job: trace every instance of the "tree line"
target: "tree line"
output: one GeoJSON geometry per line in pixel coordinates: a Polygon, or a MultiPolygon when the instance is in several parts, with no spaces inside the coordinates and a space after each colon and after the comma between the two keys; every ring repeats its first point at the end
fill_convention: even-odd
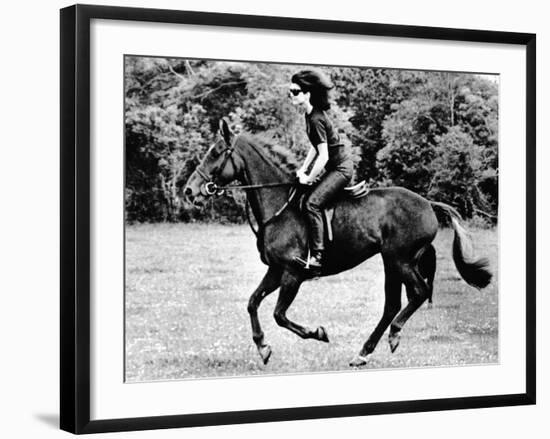
{"type": "MultiPolygon", "coordinates": [[[[199,211],[179,201],[178,188],[189,177],[216,136],[219,118],[226,117],[236,132],[266,133],[298,159],[303,157],[309,146],[303,118],[290,103],[288,88],[291,75],[305,66],[277,64],[155,58],[127,56],[125,60],[125,204],[127,221],[183,221],[198,220],[237,222],[244,219],[244,194],[237,191],[211,200],[207,208],[199,211]]],[[[328,75],[335,85],[330,116],[341,136],[353,146],[357,181],[364,179],[373,187],[400,185],[429,198],[454,205],[466,218],[475,218],[487,224],[496,224],[498,203],[498,84],[493,78],[475,74],[344,67],[317,67],[328,75]]]]}

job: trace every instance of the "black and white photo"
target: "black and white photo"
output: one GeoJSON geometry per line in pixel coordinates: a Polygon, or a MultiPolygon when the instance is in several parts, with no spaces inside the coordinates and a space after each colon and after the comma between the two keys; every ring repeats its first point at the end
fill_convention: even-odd
{"type": "Polygon", "coordinates": [[[157,380],[345,370],[486,364],[498,363],[498,75],[331,66],[316,66],[136,56],[125,56],[125,82],[126,352],[126,379],[130,382],[157,380]]]}

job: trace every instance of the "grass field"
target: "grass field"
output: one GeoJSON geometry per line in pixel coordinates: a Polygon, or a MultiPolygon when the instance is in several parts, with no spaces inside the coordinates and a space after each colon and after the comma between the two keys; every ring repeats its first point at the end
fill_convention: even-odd
{"type": "MultiPolygon", "coordinates": [[[[267,297],[260,306],[259,315],[267,341],[274,350],[269,365],[263,366],[252,340],[247,306],[248,298],[266,271],[258,256],[253,235],[246,225],[154,224],[126,226],[126,313],[125,317],[126,351],[126,381],[131,382],[205,377],[349,370],[348,363],[359,350],[381,316],[383,305],[383,269],[380,257],[376,256],[351,271],[335,276],[305,283],[287,314],[293,321],[312,327],[325,326],[331,343],[303,339],[276,325],[272,316],[277,292],[267,297]]],[[[491,285],[482,291],[476,291],[459,278],[451,258],[452,230],[442,229],[434,242],[439,257],[434,292],[434,305],[431,310],[424,304],[404,326],[400,345],[394,354],[390,353],[386,332],[365,368],[391,368],[464,365],[498,362],[498,251],[496,230],[470,230],[477,253],[489,257],[495,277],[491,285]]]]}

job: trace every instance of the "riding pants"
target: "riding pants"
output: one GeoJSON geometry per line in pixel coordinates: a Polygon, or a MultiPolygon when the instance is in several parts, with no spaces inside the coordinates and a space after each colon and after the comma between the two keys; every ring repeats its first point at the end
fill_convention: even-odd
{"type": "Polygon", "coordinates": [[[309,226],[310,240],[310,248],[312,252],[317,253],[324,251],[324,227],[322,210],[328,203],[334,199],[337,194],[343,190],[351,180],[351,172],[344,172],[340,170],[332,170],[326,173],[321,181],[312,191],[305,203],[305,209],[309,226]]]}

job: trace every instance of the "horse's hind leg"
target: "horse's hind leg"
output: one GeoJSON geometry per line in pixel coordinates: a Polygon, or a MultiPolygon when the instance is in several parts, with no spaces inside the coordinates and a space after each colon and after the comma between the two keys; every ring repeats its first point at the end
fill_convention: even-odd
{"type": "Polygon", "coordinates": [[[282,276],[281,285],[277,302],[274,313],[274,317],[277,324],[293,332],[302,338],[306,339],[311,338],[327,342],[329,341],[325,329],[321,326],[314,330],[308,328],[291,321],[287,318],[286,313],[296,296],[300,286],[304,279],[300,274],[288,271],[285,271],[282,276]]]}
{"type": "Polygon", "coordinates": [[[424,302],[428,297],[429,291],[428,286],[418,270],[417,263],[404,263],[401,267],[402,277],[407,289],[407,294],[409,301],[406,307],[400,311],[391,324],[389,338],[388,340],[393,354],[399,344],[400,336],[400,331],[405,323],[412,315],[424,302]]]}
{"type": "Polygon", "coordinates": [[[422,278],[426,280],[428,287],[428,303],[431,305],[433,302],[432,298],[433,296],[433,284],[435,276],[436,268],[436,253],[435,249],[431,243],[422,255],[419,261],[419,271],[422,278]]]}
{"type": "Polygon", "coordinates": [[[360,352],[350,363],[350,366],[356,367],[361,366],[366,364],[366,356],[372,353],[375,349],[381,337],[401,308],[401,275],[393,258],[384,255],[385,283],[385,303],[382,317],[378,324],[365,343],[360,352]]]}
{"type": "Polygon", "coordinates": [[[261,328],[257,313],[258,308],[262,300],[280,286],[281,278],[281,270],[270,266],[267,272],[257,288],[250,297],[248,305],[248,311],[250,316],[252,329],[252,336],[264,364],[268,363],[271,353],[271,349],[269,345],[264,343],[264,334],[261,328]]]}

